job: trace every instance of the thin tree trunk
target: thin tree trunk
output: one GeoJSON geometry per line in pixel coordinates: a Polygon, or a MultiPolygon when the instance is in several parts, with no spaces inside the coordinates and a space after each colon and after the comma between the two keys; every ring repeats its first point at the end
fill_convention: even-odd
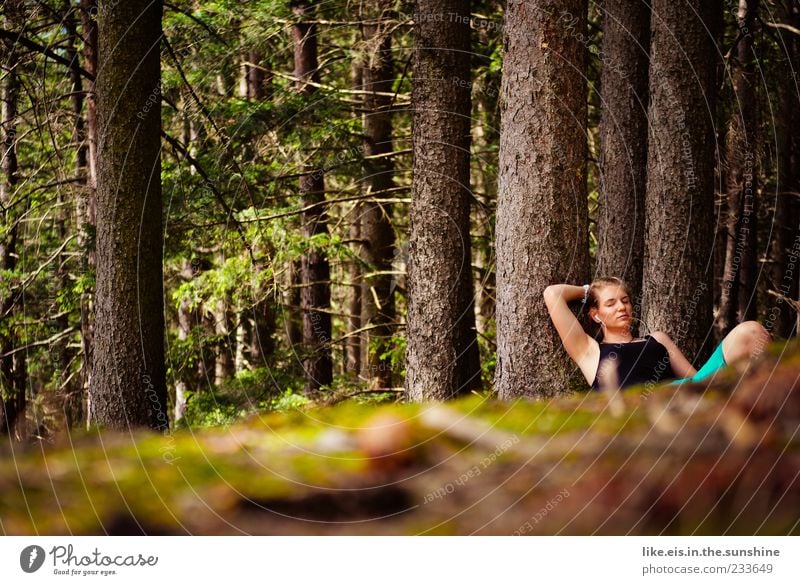
{"type": "MultiPolygon", "coordinates": [[[[95,231],[96,225],[97,195],[97,109],[95,87],[95,81],[86,80],[86,126],[85,130],[86,152],[86,189],[76,198],[76,212],[78,235],[78,245],[82,252],[81,263],[81,271],[85,275],[94,271],[96,266],[96,243],[92,235],[95,231]]],[[[95,321],[94,310],[94,295],[92,290],[86,290],[81,295],[80,303],[81,311],[81,340],[83,355],[81,366],[81,378],[82,392],[86,402],[83,413],[90,412],[90,396],[89,392],[93,362],[93,346],[95,321]]],[[[92,75],[97,75],[97,26],[94,16],[97,10],[97,0],[81,0],[80,11],[84,44],[83,55],[83,68],[92,75]]],[[[73,74],[80,81],[80,76],[76,70],[73,74]]]]}
{"type": "Polygon", "coordinates": [[[228,305],[227,299],[218,299],[215,303],[213,310],[214,333],[217,340],[215,348],[215,354],[214,383],[217,387],[223,384],[228,378],[232,377],[234,372],[230,329],[228,305]]]}
{"type": "Polygon", "coordinates": [[[406,392],[411,400],[447,399],[481,384],[476,338],[471,266],[469,166],[471,101],[469,52],[470,48],[470,2],[455,0],[419,0],[416,7],[414,38],[412,98],[413,104],[413,176],[409,247],[406,375],[406,392]]]}
{"type": "Polygon", "coordinates": [[[162,3],[157,0],[130,0],[124,3],[100,2],[98,18],[98,53],[102,60],[98,67],[97,90],[98,116],[98,165],[96,334],[91,388],[91,423],[118,428],[146,426],[165,431],[169,426],[164,360],[164,319],[162,253],[162,199],[160,177],[160,51],[162,3]]]}
{"type": "Polygon", "coordinates": [[[712,244],[708,231],[713,224],[715,135],[714,130],[716,59],[718,52],[715,40],[721,16],[721,6],[719,0],[655,0],[652,5],[648,163],[648,180],[646,196],[645,264],[643,283],[643,320],[649,331],[666,331],[691,360],[699,360],[711,346],[713,265],[712,244]]]}
{"type": "Polygon", "coordinates": [[[628,283],[635,303],[640,306],[644,250],[644,211],[647,165],[647,131],[648,77],[650,34],[650,9],[647,3],[622,0],[605,0],[602,5],[603,17],[602,66],[601,81],[602,115],[600,127],[600,162],[601,180],[597,223],[598,245],[596,274],[621,277],[628,283]]]}
{"type": "MultiPolygon", "coordinates": [[[[187,406],[187,394],[189,387],[186,379],[188,372],[178,368],[175,379],[174,422],[181,420],[184,417],[187,406]]],[[[178,340],[185,343],[188,338],[193,326],[193,317],[189,300],[184,298],[178,308],[178,340]]],[[[194,273],[191,262],[187,259],[184,259],[182,264],[181,273],[181,279],[186,282],[190,281],[194,277],[194,273]]]]}
{"type": "MultiPolygon", "coordinates": [[[[77,144],[76,173],[80,185],[75,200],[78,235],[80,273],[86,274],[88,256],[86,252],[88,241],[88,231],[85,226],[87,213],[88,181],[88,163],[89,147],[84,119],[84,99],[83,80],[79,69],[80,61],[76,46],[79,39],[76,21],[76,12],[80,11],[79,7],[72,8],[70,0],[65,0],[66,17],[64,22],[69,35],[66,49],[67,57],[70,62],[71,95],[70,99],[73,117],[73,140],[77,144]]],[[[86,418],[84,409],[85,399],[88,384],[84,383],[90,364],[87,360],[87,354],[84,350],[81,366],[81,374],[76,383],[69,384],[64,390],[64,401],[63,406],[67,427],[71,428],[84,422],[86,418]]],[[[61,373],[64,373],[71,357],[65,341],[62,353],[61,373]]],[[[60,221],[60,237],[62,241],[66,236],[63,217],[60,221]]],[[[62,288],[66,286],[66,273],[62,269],[59,282],[62,288]]],[[[67,323],[66,316],[61,324],[62,329],[66,329],[67,323]]],[[[81,339],[83,348],[86,337],[82,332],[81,339]]],[[[63,266],[63,262],[59,260],[59,266],[63,266]]]]}
{"type": "MultiPolygon", "coordinates": [[[[348,336],[346,344],[346,370],[354,373],[358,376],[361,372],[362,335],[358,332],[361,328],[361,287],[362,270],[359,258],[354,258],[349,263],[350,292],[348,326],[348,336]]],[[[361,244],[360,239],[360,220],[358,213],[360,207],[356,205],[353,219],[350,228],[349,234],[355,254],[360,255],[361,244]]]]}
{"type": "Polygon", "coordinates": [[[573,368],[552,325],[542,298],[543,289],[556,282],[583,283],[588,280],[588,207],[586,177],[587,144],[586,139],[587,110],[585,76],[586,50],[577,37],[586,38],[587,1],[543,2],[534,10],[527,1],[508,0],[506,10],[502,94],[502,120],[499,161],[499,187],[496,232],[497,276],[497,364],[495,385],[500,398],[507,399],[523,395],[552,396],[570,391],[573,368]]]}
{"type": "MultiPolygon", "coordinates": [[[[366,361],[363,365],[363,370],[372,387],[392,387],[391,359],[380,357],[389,349],[395,318],[395,307],[391,273],[395,239],[391,221],[392,207],[386,200],[390,196],[384,192],[394,187],[392,158],[385,157],[375,160],[365,159],[365,183],[368,192],[375,194],[373,199],[367,199],[362,206],[360,235],[362,259],[372,273],[364,276],[361,297],[361,326],[369,328],[363,340],[366,345],[366,361]]],[[[390,33],[385,19],[390,16],[393,3],[387,0],[374,0],[362,14],[362,33],[365,44],[362,67],[362,86],[365,92],[363,106],[364,157],[385,155],[392,152],[392,118],[389,109],[394,78],[390,33]]]]}

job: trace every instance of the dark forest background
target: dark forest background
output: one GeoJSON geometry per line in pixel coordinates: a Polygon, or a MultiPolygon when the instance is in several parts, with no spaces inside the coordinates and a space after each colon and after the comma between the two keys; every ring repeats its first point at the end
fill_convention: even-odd
{"type": "Polygon", "coordinates": [[[583,386],[549,322],[540,294],[549,283],[587,283],[594,274],[623,276],[634,290],[642,331],[666,330],[696,365],[738,321],[758,318],[777,340],[796,334],[800,233],[798,155],[800,3],[790,0],[519,1],[466,0],[188,1],[3,0],[0,26],[2,119],[0,198],[0,431],[22,438],[88,425],[168,427],[223,424],[256,410],[276,410],[356,396],[371,401],[444,399],[472,391],[495,391],[500,398],[561,395],[583,386]]]}

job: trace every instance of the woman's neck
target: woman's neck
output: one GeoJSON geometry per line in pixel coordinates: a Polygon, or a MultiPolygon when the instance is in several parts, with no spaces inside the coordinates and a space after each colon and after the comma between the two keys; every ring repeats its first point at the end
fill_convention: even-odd
{"type": "Polygon", "coordinates": [[[605,343],[627,343],[633,341],[633,336],[629,330],[622,331],[610,330],[606,330],[604,334],[603,341],[605,343]]]}

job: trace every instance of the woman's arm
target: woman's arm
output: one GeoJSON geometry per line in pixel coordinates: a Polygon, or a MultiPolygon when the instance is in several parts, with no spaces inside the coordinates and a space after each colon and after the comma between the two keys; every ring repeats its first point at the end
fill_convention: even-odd
{"type": "Polygon", "coordinates": [[[675,375],[679,378],[687,378],[693,376],[697,371],[691,364],[674,342],[672,341],[666,333],[660,332],[654,332],[650,335],[667,348],[670,359],[670,364],[675,375]]]}
{"type": "Polygon", "coordinates": [[[557,331],[568,354],[578,365],[583,371],[588,352],[592,347],[592,339],[586,334],[581,325],[568,306],[568,302],[584,299],[584,287],[564,284],[549,285],[544,292],[544,299],[551,319],[557,331]]]}

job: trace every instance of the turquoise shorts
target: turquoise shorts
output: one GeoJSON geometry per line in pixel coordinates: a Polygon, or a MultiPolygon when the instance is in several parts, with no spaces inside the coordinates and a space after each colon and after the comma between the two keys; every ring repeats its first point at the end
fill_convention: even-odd
{"type": "Polygon", "coordinates": [[[718,371],[727,366],[724,357],[722,349],[722,342],[720,342],[707,362],[698,370],[696,374],[691,377],[675,380],[670,384],[680,384],[686,382],[699,382],[710,377],[718,371]]]}

